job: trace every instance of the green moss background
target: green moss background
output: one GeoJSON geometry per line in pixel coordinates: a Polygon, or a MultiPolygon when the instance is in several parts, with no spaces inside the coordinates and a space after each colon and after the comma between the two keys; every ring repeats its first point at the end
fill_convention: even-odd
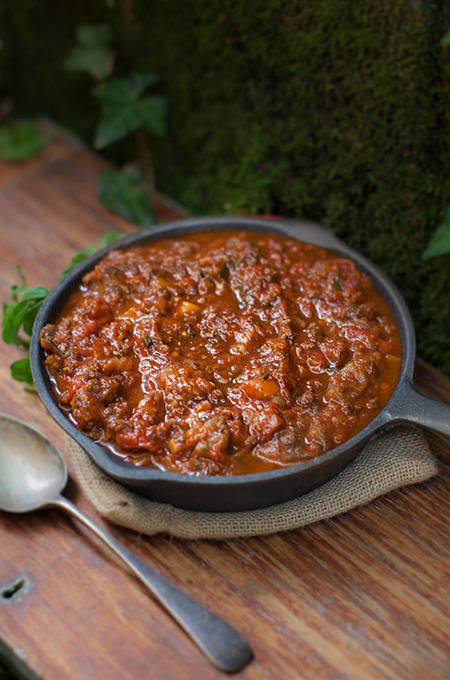
{"type": "MultiPolygon", "coordinates": [[[[170,105],[169,132],[164,140],[155,144],[157,186],[197,214],[266,213],[309,218],[325,224],[377,263],[398,284],[412,312],[416,324],[419,355],[450,375],[450,254],[423,263],[421,255],[450,203],[449,55],[439,44],[449,27],[449,6],[442,0],[252,0],[144,0],[106,1],[4,0],[1,26],[4,49],[5,85],[19,114],[48,114],[91,142],[99,109],[89,94],[90,81],[87,75],[62,71],[61,64],[74,42],[74,33],[78,25],[107,21],[115,31],[119,71],[130,66],[157,70],[170,105]]],[[[135,152],[130,144],[119,144],[107,151],[112,159],[122,162],[135,152]]]]}

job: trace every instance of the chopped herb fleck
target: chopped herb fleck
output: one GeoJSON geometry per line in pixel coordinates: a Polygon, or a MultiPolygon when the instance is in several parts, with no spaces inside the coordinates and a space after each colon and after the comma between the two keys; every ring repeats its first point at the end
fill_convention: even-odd
{"type": "Polygon", "coordinates": [[[219,276],[224,279],[227,278],[228,274],[228,269],[225,264],[222,264],[220,267],[219,272],[219,276]]]}
{"type": "Polygon", "coordinates": [[[336,276],[333,278],[332,287],[333,291],[341,291],[342,289],[342,284],[340,279],[336,276]]]}
{"type": "Polygon", "coordinates": [[[144,335],[144,342],[147,347],[149,347],[153,346],[154,342],[152,338],[150,336],[146,335],[144,335]]]}

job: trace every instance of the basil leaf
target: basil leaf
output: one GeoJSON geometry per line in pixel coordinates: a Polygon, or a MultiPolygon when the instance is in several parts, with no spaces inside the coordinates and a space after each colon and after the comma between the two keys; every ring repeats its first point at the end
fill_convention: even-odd
{"type": "Polygon", "coordinates": [[[19,337],[19,332],[28,310],[29,305],[28,301],[24,300],[14,305],[4,302],[3,309],[3,327],[2,338],[5,343],[22,346],[23,344],[19,337]]]}
{"type": "Polygon", "coordinates": [[[75,268],[78,264],[86,259],[91,255],[96,252],[96,249],[91,246],[88,246],[85,251],[79,252],[74,255],[69,266],[61,273],[60,278],[62,278],[75,268]]]}
{"type": "Polygon", "coordinates": [[[24,382],[30,387],[34,386],[33,376],[32,375],[30,362],[29,358],[23,358],[11,364],[10,369],[12,378],[20,382],[24,382]]]}
{"type": "Polygon", "coordinates": [[[125,234],[118,232],[108,232],[101,237],[98,244],[99,249],[100,249],[107,246],[111,244],[123,236],[125,234]]]}
{"type": "Polygon", "coordinates": [[[27,311],[22,324],[24,332],[31,337],[33,329],[34,322],[39,311],[45,298],[43,298],[38,300],[35,304],[29,304],[27,311]]]}
{"type": "Polygon", "coordinates": [[[33,300],[37,299],[42,300],[48,296],[49,292],[46,288],[42,287],[29,288],[31,289],[24,290],[22,296],[24,300],[33,300]]]}

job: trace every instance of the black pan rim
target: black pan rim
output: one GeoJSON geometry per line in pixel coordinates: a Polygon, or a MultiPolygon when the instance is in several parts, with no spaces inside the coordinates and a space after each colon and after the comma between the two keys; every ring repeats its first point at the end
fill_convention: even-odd
{"type": "Polygon", "coordinates": [[[355,455],[369,438],[390,422],[389,406],[401,389],[402,383],[406,380],[411,381],[415,356],[415,335],[409,311],[400,293],[391,280],[376,265],[339,239],[322,225],[307,220],[269,219],[262,217],[213,216],[186,219],[154,226],[127,235],[91,256],[82,262],[54,287],[44,302],[35,322],[30,349],[31,368],[37,391],[46,408],[62,429],[79,444],[106,474],[115,479],[138,489],[146,484],[158,481],[175,483],[184,487],[235,487],[253,485],[297,476],[328,465],[349,451],[356,451],[355,455]],[[154,468],[144,468],[125,462],[101,444],[90,439],[70,422],[56,401],[43,362],[44,354],[39,341],[39,330],[57,315],[68,296],[84,275],[90,270],[110,251],[144,242],[189,232],[224,229],[228,228],[272,232],[286,235],[327,248],[351,259],[370,276],[374,285],[393,313],[400,331],[402,346],[402,365],[397,385],[389,401],[378,415],[359,433],[339,446],[315,458],[271,471],[232,476],[196,476],[164,471],[154,468]],[[295,233],[299,230],[307,233],[308,238],[295,233]]]}

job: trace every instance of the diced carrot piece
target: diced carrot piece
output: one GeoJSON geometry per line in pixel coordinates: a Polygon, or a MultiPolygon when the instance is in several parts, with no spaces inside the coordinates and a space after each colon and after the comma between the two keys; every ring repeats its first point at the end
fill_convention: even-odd
{"type": "Polygon", "coordinates": [[[263,399],[279,393],[279,386],[276,380],[272,379],[268,379],[266,380],[257,378],[253,378],[241,386],[249,397],[257,399],[263,399]]]}
{"type": "Polygon", "coordinates": [[[157,278],[158,285],[159,283],[160,288],[164,289],[168,287],[168,283],[163,277],[159,276],[157,278]]]}
{"type": "Polygon", "coordinates": [[[177,315],[188,315],[197,314],[201,308],[197,305],[189,301],[183,301],[178,305],[177,310],[177,315]]]}

